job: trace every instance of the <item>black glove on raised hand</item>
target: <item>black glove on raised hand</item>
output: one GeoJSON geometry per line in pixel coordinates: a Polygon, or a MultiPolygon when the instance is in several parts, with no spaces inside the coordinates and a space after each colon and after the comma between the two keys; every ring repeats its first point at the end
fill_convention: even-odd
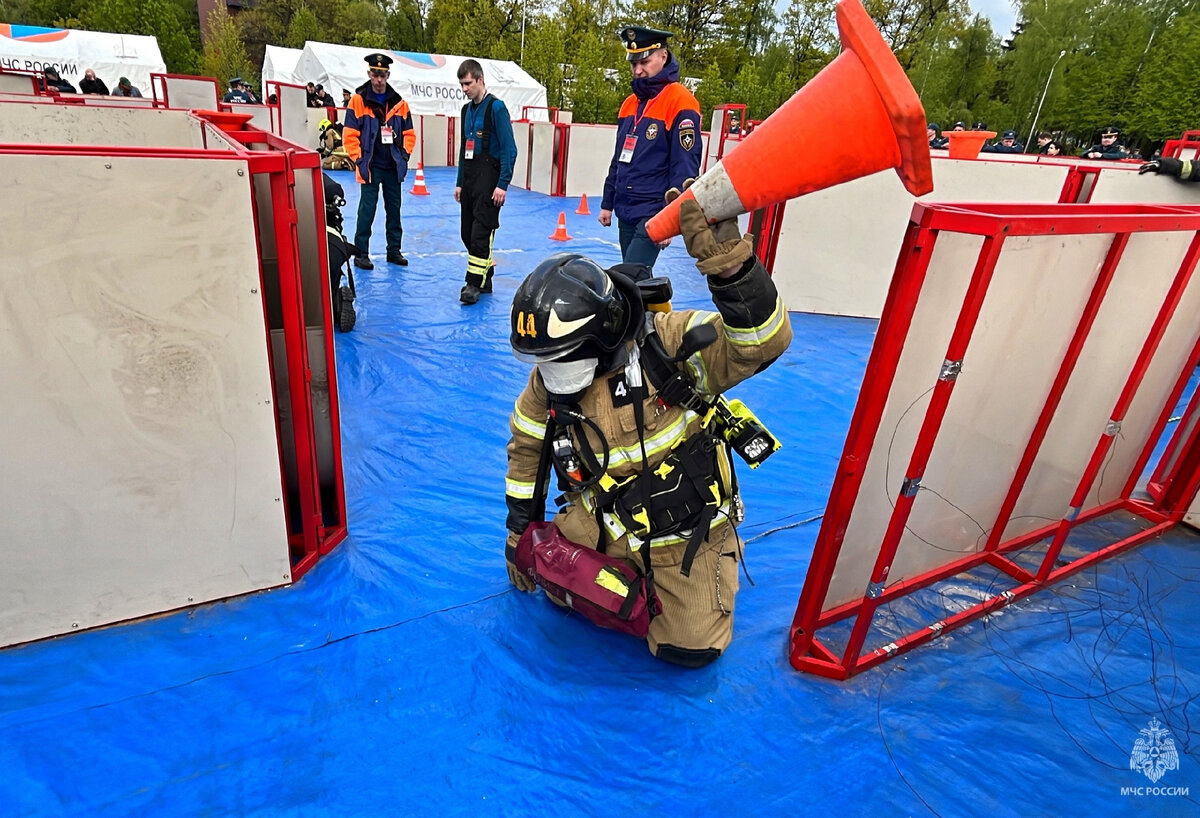
{"type": "Polygon", "coordinates": [[[1161,157],[1145,164],[1139,170],[1139,175],[1150,172],[1157,174],[1165,174],[1177,177],[1180,177],[1183,169],[1183,161],[1168,157],[1161,157]]]}

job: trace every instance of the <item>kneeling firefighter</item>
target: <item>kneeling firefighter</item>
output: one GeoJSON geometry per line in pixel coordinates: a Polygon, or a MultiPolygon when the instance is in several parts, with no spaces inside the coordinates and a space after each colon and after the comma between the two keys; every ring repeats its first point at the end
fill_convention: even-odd
{"type": "Polygon", "coordinates": [[[638,284],[618,266],[607,271],[583,256],[562,253],[544,260],[520,285],[513,301],[511,344],[518,358],[536,364],[511,416],[506,495],[508,506],[506,559],[510,581],[523,592],[542,586],[553,601],[578,611],[594,623],[644,638],[656,658],[687,667],[701,667],[717,659],[730,642],[742,544],[735,529],[743,514],[730,449],[755,467],[780,445],[739,401],[726,401],[721,393],[768,366],[786,350],[793,335],[786,310],[770,277],[754,257],[751,238],[739,236],[735,219],[710,227],[696,202],[686,201],[679,217],[687,249],[705,276],[717,311],[655,311],[652,304],[669,300],[669,280],[655,279],[638,284]],[[542,522],[551,465],[563,493],[553,522],[542,522]]]}

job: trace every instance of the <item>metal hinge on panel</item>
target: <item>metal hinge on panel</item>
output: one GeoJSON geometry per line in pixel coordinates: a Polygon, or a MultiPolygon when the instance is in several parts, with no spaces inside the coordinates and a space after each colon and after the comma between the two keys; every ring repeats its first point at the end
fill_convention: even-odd
{"type": "Polygon", "coordinates": [[[920,487],[920,478],[906,478],[903,484],[900,492],[900,496],[905,497],[911,497],[917,494],[920,487]]]}
{"type": "Polygon", "coordinates": [[[1119,433],[1121,429],[1122,425],[1120,421],[1110,419],[1106,425],[1104,434],[1111,437],[1119,433]]]}
{"type": "Polygon", "coordinates": [[[882,594],[884,589],[884,582],[872,582],[867,587],[866,592],[866,596],[871,599],[879,598],[882,594]]]}
{"type": "Polygon", "coordinates": [[[898,650],[898,645],[894,642],[884,645],[881,649],[886,655],[890,656],[894,655],[898,650]]]}
{"type": "Polygon", "coordinates": [[[947,359],[943,362],[938,379],[942,381],[954,381],[960,373],[962,368],[962,360],[952,361],[947,359]]]}
{"type": "Polygon", "coordinates": [[[1064,516],[1064,520],[1068,522],[1073,522],[1077,518],[1082,508],[1078,506],[1070,506],[1067,512],[1064,516]]]}
{"type": "Polygon", "coordinates": [[[944,627],[944,623],[940,621],[932,624],[928,626],[929,630],[932,631],[934,638],[940,636],[942,631],[944,627]]]}

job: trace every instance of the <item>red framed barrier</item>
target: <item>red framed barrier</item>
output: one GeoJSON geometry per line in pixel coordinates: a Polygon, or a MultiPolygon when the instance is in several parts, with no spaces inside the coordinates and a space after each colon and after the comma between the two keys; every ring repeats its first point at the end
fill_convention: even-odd
{"type": "Polygon", "coordinates": [[[83,156],[118,156],[205,161],[246,161],[255,217],[255,232],[258,238],[262,300],[268,333],[265,341],[273,375],[272,388],[285,512],[288,524],[292,579],[297,580],[347,536],[347,529],[334,355],[331,298],[325,239],[323,189],[319,157],[267,132],[248,127],[238,131],[223,131],[235,150],[163,147],[0,144],[0,153],[83,156]],[[320,373],[328,393],[314,390],[314,373],[320,373]]]}
{"type": "MultiPolygon", "coordinates": [[[[1149,500],[1133,496],[1138,482],[1200,356],[1200,334],[1189,317],[1200,284],[1192,282],[1200,254],[1200,206],[1106,205],[916,205],[906,234],[811,563],[789,634],[789,658],[795,668],[839,680],[865,670],[1037,591],[1066,576],[1143,543],[1180,522],[1200,483],[1200,448],[1195,420],[1200,404],[1195,398],[1152,480],[1159,481],[1149,500]],[[1055,242],[1067,247],[1069,236],[1097,255],[1093,279],[1070,283],[1071,306],[1041,308],[1058,319],[1053,336],[1064,350],[1059,358],[1046,349],[1011,351],[1009,378],[1021,377],[1024,351],[1040,361],[1039,377],[1028,377],[1029,399],[1019,401],[1027,417],[1012,418],[1013,445],[988,449],[990,429],[976,430],[959,415],[946,424],[962,374],[976,397],[987,397],[992,372],[971,371],[972,340],[981,335],[995,345],[996,327],[1007,315],[998,306],[980,320],[992,291],[1015,287],[1008,279],[997,287],[993,279],[1006,244],[1053,258],[1055,242]],[[976,505],[996,511],[983,519],[967,516],[986,536],[960,536],[920,570],[903,570],[915,562],[900,550],[935,544],[910,527],[936,447],[940,477],[949,484],[960,446],[991,453],[994,459],[980,458],[953,490],[989,469],[1003,490],[976,505]],[[882,606],[982,569],[996,574],[992,584],[970,596],[975,603],[946,609],[932,620],[899,625],[878,615],[882,606]],[[1141,305],[1143,319],[1127,329],[1132,364],[1126,369],[1095,356],[1113,326],[1099,327],[1099,317],[1117,315],[1128,287],[1144,274],[1162,296],[1141,305]],[[944,348],[942,369],[899,419],[928,397],[909,451],[893,451],[900,427],[888,428],[906,400],[897,401],[897,390],[916,391],[911,379],[914,339],[925,338],[924,360],[944,348]],[[1100,365],[1115,379],[1093,413],[1112,407],[1089,453],[1085,434],[1067,451],[1061,439],[1079,407],[1074,404],[1100,365]],[[943,309],[944,334],[921,335],[922,298],[937,299],[940,279],[927,285],[934,257],[940,270],[957,268],[965,284],[955,317],[943,309]],[[1140,529],[1092,552],[1065,551],[1068,536],[1082,524],[1116,516],[1142,521],[1140,529]],[[1103,475],[1123,426],[1138,450],[1113,499],[1102,499],[1103,475]],[[1058,519],[1034,528],[1014,514],[1019,502],[1068,495],[1067,508],[1058,519]],[[852,585],[870,554],[875,558],[862,586],[852,585]],[[1145,236],[1169,233],[1169,252],[1145,236]],[[1062,463],[1084,463],[1073,478],[1062,463]],[[901,482],[889,482],[893,466],[903,469],[901,482]],[[1144,391],[1146,395],[1131,421],[1131,407],[1144,391]],[[1161,260],[1156,270],[1146,270],[1144,259],[1161,260]],[[1050,375],[1045,395],[1034,390],[1050,375]],[[856,540],[866,530],[879,537],[856,540]],[[944,258],[936,251],[948,242],[944,258]]],[[[1004,276],[1030,266],[1005,262],[1004,276]]],[[[932,492],[963,513],[954,500],[932,492]]],[[[1025,316],[1008,316],[1017,327],[1025,316]]]]}

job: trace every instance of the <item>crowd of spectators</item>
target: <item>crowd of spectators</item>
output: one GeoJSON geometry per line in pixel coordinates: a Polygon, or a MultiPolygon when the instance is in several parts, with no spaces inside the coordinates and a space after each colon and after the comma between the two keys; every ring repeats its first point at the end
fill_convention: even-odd
{"type": "Polygon", "coordinates": [[[47,66],[43,71],[39,81],[42,90],[60,93],[75,93],[110,96],[141,97],[141,91],[125,77],[120,77],[111,91],[103,79],[98,78],[94,70],[88,67],[78,89],[64,78],[60,74],[54,66],[47,66]]]}
{"type": "MultiPolygon", "coordinates": [[[[1036,136],[1037,147],[1027,150],[1018,140],[1017,131],[1009,129],[1001,133],[998,140],[985,143],[981,149],[982,153],[1003,153],[1014,154],[1027,153],[1054,156],[1064,155],[1070,145],[1061,134],[1057,135],[1049,131],[1041,131],[1036,136]]],[[[1121,141],[1119,128],[1113,124],[1101,130],[1099,142],[1083,150],[1076,144],[1073,149],[1079,151],[1076,155],[1081,158],[1110,161],[1141,158],[1136,152],[1131,150],[1121,141]]],[[[927,136],[929,147],[935,149],[943,149],[949,146],[950,139],[936,122],[928,122],[927,127],[927,136]]],[[[987,131],[986,122],[977,121],[968,129],[964,121],[956,121],[951,131],[987,131]]]]}

